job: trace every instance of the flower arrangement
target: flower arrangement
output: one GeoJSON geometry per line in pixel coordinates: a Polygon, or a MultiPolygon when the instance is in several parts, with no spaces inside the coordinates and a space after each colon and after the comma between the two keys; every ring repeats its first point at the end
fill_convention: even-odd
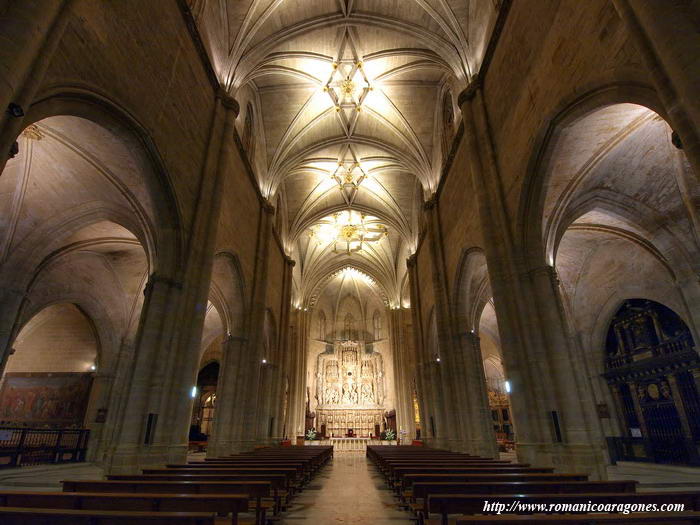
{"type": "Polygon", "coordinates": [[[392,429],[388,429],[382,433],[381,438],[383,440],[388,441],[392,441],[396,439],[396,434],[394,430],[392,429]]]}
{"type": "Polygon", "coordinates": [[[314,429],[309,429],[306,434],[305,436],[306,440],[315,440],[316,438],[316,433],[314,429]]]}

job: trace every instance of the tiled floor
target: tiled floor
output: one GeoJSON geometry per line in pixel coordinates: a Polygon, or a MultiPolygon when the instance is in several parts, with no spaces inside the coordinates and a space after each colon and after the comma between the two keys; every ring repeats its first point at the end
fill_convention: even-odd
{"type": "Polygon", "coordinates": [[[336,453],[332,463],[324,468],[294,501],[292,507],[286,512],[282,521],[284,525],[358,524],[399,525],[412,523],[407,513],[398,509],[390,491],[363,452],[336,453]]]}

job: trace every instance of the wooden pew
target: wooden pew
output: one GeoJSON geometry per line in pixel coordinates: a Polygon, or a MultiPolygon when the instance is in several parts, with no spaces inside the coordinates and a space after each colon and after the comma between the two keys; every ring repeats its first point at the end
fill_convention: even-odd
{"type": "Polygon", "coordinates": [[[549,481],[565,482],[578,481],[587,481],[589,477],[585,474],[525,473],[517,474],[504,474],[500,473],[488,474],[448,474],[421,473],[417,474],[407,474],[402,476],[399,488],[399,495],[406,500],[410,500],[414,497],[412,487],[413,483],[450,482],[456,483],[479,482],[526,482],[549,481]]]}
{"type": "Polygon", "coordinates": [[[231,515],[231,524],[236,525],[238,521],[238,514],[248,511],[248,496],[237,494],[120,494],[76,492],[48,492],[2,491],[0,495],[0,507],[64,509],[83,510],[153,512],[215,513],[226,516],[231,515]]]}
{"type": "Polygon", "coordinates": [[[287,488],[287,477],[283,475],[269,474],[233,474],[229,473],[209,474],[198,474],[189,472],[185,474],[167,474],[113,475],[105,476],[109,480],[132,481],[267,481],[271,483],[272,495],[276,505],[275,514],[285,509],[291,500],[292,494],[287,488]]]}
{"type": "Polygon", "coordinates": [[[288,469],[296,469],[296,479],[303,483],[311,479],[313,472],[310,465],[299,462],[262,460],[264,461],[229,461],[189,462],[185,464],[167,464],[166,468],[178,469],[223,468],[239,468],[288,469]]]}
{"type": "Polygon", "coordinates": [[[63,480],[63,492],[116,493],[132,493],[183,494],[235,494],[246,495],[251,499],[255,500],[256,522],[262,524],[265,520],[265,516],[268,506],[264,504],[263,498],[272,498],[271,483],[268,481],[141,481],[96,480],[63,480]]]}
{"type": "MultiPolygon", "coordinates": [[[[532,504],[586,504],[590,502],[600,504],[616,503],[621,504],[683,504],[685,511],[700,511],[700,492],[645,492],[641,493],[625,492],[623,493],[592,493],[570,494],[555,493],[547,494],[517,494],[513,495],[501,494],[497,495],[489,494],[430,494],[426,508],[429,514],[436,513],[441,516],[440,521],[442,525],[449,524],[448,515],[455,514],[471,515],[484,513],[484,501],[491,501],[509,505],[515,501],[532,504]]],[[[596,518],[600,515],[595,513],[596,518]]],[[[589,514],[589,519],[593,517],[589,514]]]]}
{"type": "Polygon", "coordinates": [[[215,525],[215,515],[211,513],[171,513],[87,510],[2,507],[0,511],[0,524],[5,525],[215,525]]]}
{"type": "Polygon", "coordinates": [[[285,477],[286,481],[286,489],[293,493],[303,485],[295,469],[264,468],[214,467],[212,468],[200,468],[192,469],[188,468],[144,469],[142,474],[164,474],[168,475],[185,474],[195,474],[199,475],[212,474],[223,474],[276,475],[281,475],[285,477]]]}
{"type": "MultiPolygon", "coordinates": [[[[434,495],[444,496],[446,501],[454,501],[448,497],[454,495],[460,496],[476,494],[487,500],[490,494],[497,494],[501,496],[509,494],[554,494],[621,493],[634,494],[637,481],[621,480],[619,481],[570,481],[566,482],[552,481],[530,481],[518,482],[508,481],[486,482],[482,481],[476,482],[415,482],[412,486],[412,502],[408,506],[416,515],[420,521],[425,517],[429,516],[431,507],[430,498],[434,495]]],[[[441,509],[440,514],[467,513],[463,510],[444,513],[441,509]]],[[[434,499],[432,505],[437,505],[434,499]]]]}
{"type": "Polygon", "coordinates": [[[510,468],[512,467],[496,468],[487,467],[475,468],[456,466],[454,467],[401,467],[395,468],[387,478],[389,485],[393,487],[402,484],[402,477],[408,474],[453,474],[457,475],[474,474],[532,474],[536,473],[549,474],[553,474],[553,468],[523,467],[510,468]]]}

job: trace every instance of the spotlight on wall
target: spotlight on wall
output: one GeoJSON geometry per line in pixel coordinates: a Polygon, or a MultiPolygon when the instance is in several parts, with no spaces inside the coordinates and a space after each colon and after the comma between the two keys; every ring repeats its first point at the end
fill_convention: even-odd
{"type": "Polygon", "coordinates": [[[267,361],[264,357],[262,360],[262,364],[266,364],[267,362],[267,361]]]}
{"type": "Polygon", "coordinates": [[[94,364],[90,366],[90,370],[92,371],[96,371],[96,365],[94,364]]]}
{"type": "Polygon", "coordinates": [[[197,396],[197,392],[198,392],[197,386],[193,386],[191,390],[191,394],[190,394],[193,399],[197,396]]]}
{"type": "Polygon", "coordinates": [[[511,393],[511,385],[510,381],[506,380],[504,383],[505,390],[507,393],[511,393]]]}
{"type": "Polygon", "coordinates": [[[437,357],[436,359],[436,363],[437,361],[438,363],[441,361],[440,357],[437,357]]]}

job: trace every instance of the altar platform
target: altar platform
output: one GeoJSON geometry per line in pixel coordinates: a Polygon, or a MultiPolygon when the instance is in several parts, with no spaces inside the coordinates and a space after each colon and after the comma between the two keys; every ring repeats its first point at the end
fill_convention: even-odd
{"type": "Polygon", "coordinates": [[[367,445],[396,445],[396,441],[384,441],[367,437],[333,437],[325,439],[310,441],[305,441],[305,446],[311,446],[315,445],[322,446],[334,446],[334,452],[355,452],[353,451],[365,452],[367,445]]]}

